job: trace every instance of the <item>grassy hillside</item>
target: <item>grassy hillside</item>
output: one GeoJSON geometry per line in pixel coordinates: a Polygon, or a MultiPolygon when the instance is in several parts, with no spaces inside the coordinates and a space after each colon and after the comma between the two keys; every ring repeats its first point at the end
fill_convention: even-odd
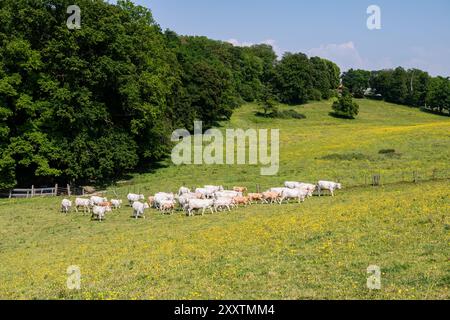
{"type": "MultiPolygon", "coordinates": [[[[163,216],[151,210],[145,220],[130,219],[131,209],[125,208],[108,216],[105,223],[92,222],[81,214],[61,215],[58,211],[61,199],[0,200],[0,298],[79,298],[88,299],[107,298],[167,299],[172,298],[205,299],[213,298],[228,299],[254,298],[277,299],[359,298],[364,299],[404,298],[448,299],[449,279],[448,259],[450,196],[449,179],[418,184],[402,183],[379,187],[346,188],[335,197],[314,197],[302,205],[294,204],[280,206],[258,205],[224,214],[209,215],[190,218],[181,215],[163,216]],[[66,289],[66,270],[69,265],[79,265],[82,273],[82,290],[74,293],[66,289]],[[369,265],[379,265],[382,270],[382,291],[369,291],[366,286],[367,276],[366,270],[369,265]]],[[[411,172],[417,170],[425,176],[437,168],[443,177],[450,164],[450,119],[420,112],[414,109],[372,101],[361,101],[361,114],[356,121],[347,121],[329,117],[330,103],[324,102],[295,108],[307,116],[306,120],[266,120],[254,116],[255,105],[247,105],[237,111],[226,127],[251,128],[281,128],[281,174],[273,177],[260,177],[258,167],[240,166],[169,166],[148,174],[136,176],[130,184],[116,189],[122,197],[130,189],[149,193],[165,190],[176,190],[182,183],[190,186],[204,184],[245,185],[253,189],[257,182],[263,187],[278,186],[286,179],[310,181],[339,178],[346,186],[359,185],[366,174],[378,173],[395,181],[412,179],[411,172]],[[378,154],[379,149],[392,149],[401,155],[390,157],[378,154]]]]}
{"type": "MultiPolygon", "coordinates": [[[[271,128],[280,129],[280,170],[278,175],[261,177],[259,166],[184,166],[174,167],[169,163],[167,168],[160,169],[154,174],[136,176],[130,190],[150,192],[157,190],[171,190],[185,184],[189,186],[216,183],[228,186],[245,185],[254,190],[258,183],[264,188],[282,184],[286,179],[316,182],[321,179],[339,180],[346,186],[362,185],[374,174],[381,174],[383,183],[413,180],[413,171],[417,171],[420,179],[432,177],[434,169],[436,177],[450,177],[450,118],[424,113],[412,108],[377,101],[359,100],[361,112],[356,120],[345,120],[333,118],[328,115],[331,110],[331,102],[318,102],[294,108],[308,117],[304,120],[277,120],[261,118],[254,115],[258,107],[252,104],[243,107],[235,112],[230,122],[224,123],[222,128],[271,128]],[[397,154],[392,156],[378,154],[381,149],[395,149],[397,154]]],[[[122,192],[127,192],[129,188],[125,187],[122,192]]]]}

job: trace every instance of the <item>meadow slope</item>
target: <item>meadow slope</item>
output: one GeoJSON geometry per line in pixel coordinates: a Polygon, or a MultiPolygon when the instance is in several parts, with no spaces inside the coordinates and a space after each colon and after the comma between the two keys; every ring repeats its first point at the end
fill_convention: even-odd
{"type": "Polygon", "coordinates": [[[260,166],[230,166],[226,165],[210,166],[172,166],[169,160],[160,164],[164,167],[149,175],[135,175],[131,185],[122,188],[122,192],[132,191],[151,192],[176,189],[181,185],[191,186],[215,183],[230,187],[243,184],[254,192],[257,184],[264,188],[280,185],[287,180],[294,180],[316,182],[320,179],[339,180],[346,186],[357,186],[369,183],[372,175],[381,174],[383,183],[388,183],[413,180],[413,172],[417,170],[418,178],[425,180],[432,177],[443,178],[450,178],[450,117],[439,116],[422,112],[417,109],[378,101],[358,100],[360,107],[360,114],[356,120],[347,120],[332,118],[328,114],[331,110],[331,102],[323,101],[293,108],[308,117],[304,120],[295,120],[267,119],[254,116],[258,106],[253,104],[246,105],[235,112],[230,122],[223,123],[222,129],[235,128],[280,129],[280,170],[276,176],[260,176],[260,166]],[[379,154],[382,149],[394,149],[397,155],[393,156],[379,154]]]}
{"type": "Polygon", "coordinates": [[[257,166],[163,166],[150,174],[137,175],[125,185],[112,188],[124,198],[127,191],[139,191],[148,194],[158,191],[174,191],[181,185],[222,184],[226,186],[243,185],[253,189],[258,182],[262,188],[281,185],[285,179],[311,181],[322,179],[339,179],[346,187],[334,197],[315,197],[300,205],[258,205],[234,211],[230,214],[217,214],[188,218],[180,214],[165,217],[151,209],[146,220],[130,219],[131,209],[126,207],[108,216],[104,223],[93,222],[81,214],[61,215],[58,211],[61,198],[13,200],[0,200],[0,298],[15,299],[263,299],[448,299],[450,280],[448,261],[450,195],[448,174],[450,159],[450,119],[420,112],[415,109],[373,101],[361,101],[361,114],[356,121],[347,121],[329,117],[330,102],[320,102],[294,108],[308,117],[304,120],[266,120],[254,116],[255,105],[247,105],[237,110],[230,122],[223,123],[223,128],[281,128],[280,174],[272,177],[261,177],[257,166]],[[77,292],[66,290],[67,268],[71,265],[80,266],[82,274],[82,290],[77,292]],[[382,291],[369,291],[366,286],[368,265],[379,265],[382,270],[382,291]],[[364,176],[381,172],[385,184],[381,187],[351,187],[364,184],[364,176]],[[391,158],[378,153],[382,149],[396,149],[397,156],[391,158]],[[413,185],[411,173],[415,170],[419,172],[420,183],[413,185]],[[423,181],[434,173],[438,181],[423,181]],[[409,182],[389,184],[402,179],[409,182]]]}

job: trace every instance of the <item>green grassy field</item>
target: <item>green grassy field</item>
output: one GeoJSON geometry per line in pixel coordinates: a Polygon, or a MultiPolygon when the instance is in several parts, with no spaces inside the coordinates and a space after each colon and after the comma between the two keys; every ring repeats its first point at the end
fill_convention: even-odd
{"type": "Polygon", "coordinates": [[[285,179],[311,181],[339,178],[346,187],[335,197],[315,197],[300,205],[258,205],[237,210],[229,214],[215,214],[189,218],[182,215],[164,216],[149,210],[146,221],[130,219],[131,209],[127,207],[107,216],[105,223],[93,222],[81,214],[62,215],[58,211],[61,198],[0,200],[0,298],[13,299],[327,299],[448,299],[450,282],[449,255],[449,232],[450,192],[448,178],[431,182],[386,184],[381,187],[348,187],[362,184],[365,175],[381,173],[386,183],[412,179],[411,172],[416,169],[423,179],[433,172],[445,178],[450,162],[450,119],[420,112],[414,109],[372,101],[360,101],[361,113],[358,120],[350,122],[329,117],[330,102],[321,102],[295,108],[307,116],[306,120],[267,120],[254,117],[254,105],[243,106],[223,128],[281,128],[281,160],[280,175],[261,178],[258,167],[242,166],[168,166],[150,174],[135,176],[130,184],[115,188],[123,198],[128,190],[150,193],[157,191],[175,191],[181,184],[196,185],[208,184],[243,185],[252,189],[258,182],[262,187],[279,186],[285,179]],[[80,266],[82,276],[81,291],[71,291],[66,288],[67,268],[71,265],[80,266]],[[382,271],[382,290],[367,290],[368,265],[378,265],[382,271]],[[382,149],[395,149],[401,156],[387,157],[377,153],[382,149]]]}
{"type": "Polygon", "coordinates": [[[171,166],[160,169],[153,174],[135,176],[131,186],[122,187],[121,192],[133,191],[150,192],[176,189],[181,185],[223,184],[225,186],[244,185],[254,192],[257,184],[263,188],[278,186],[287,180],[316,182],[320,180],[340,180],[346,187],[363,185],[370,182],[372,175],[380,174],[384,183],[388,183],[413,180],[413,172],[417,171],[419,180],[433,177],[433,170],[438,178],[450,178],[450,118],[424,113],[412,108],[377,101],[359,100],[361,111],[357,120],[344,120],[330,117],[331,102],[318,102],[294,108],[307,116],[307,120],[277,120],[255,117],[256,105],[246,105],[235,112],[230,122],[224,123],[222,128],[269,128],[280,129],[280,170],[276,176],[260,176],[260,166],[171,166]],[[381,149],[394,149],[398,155],[393,157],[379,154],[381,149]]]}

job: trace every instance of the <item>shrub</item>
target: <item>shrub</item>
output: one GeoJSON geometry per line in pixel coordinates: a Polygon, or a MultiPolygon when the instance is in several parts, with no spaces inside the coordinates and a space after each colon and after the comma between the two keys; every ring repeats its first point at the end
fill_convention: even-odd
{"type": "Polygon", "coordinates": [[[333,111],[330,115],[340,118],[351,119],[355,119],[359,112],[359,105],[353,101],[352,97],[349,91],[345,89],[342,95],[337,101],[333,103],[332,107],[333,111]]]}

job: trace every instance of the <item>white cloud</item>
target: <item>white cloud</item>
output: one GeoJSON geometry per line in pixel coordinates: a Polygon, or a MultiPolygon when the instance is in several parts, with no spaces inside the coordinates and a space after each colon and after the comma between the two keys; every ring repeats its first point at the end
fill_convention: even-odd
{"type": "Polygon", "coordinates": [[[410,49],[413,54],[414,55],[401,65],[406,68],[415,68],[427,71],[433,76],[439,75],[446,76],[450,76],[450,63],[448,59],[450,55],[450,49],[436,49],[432,50],[421,47],[414,47],[410,49]]]}
{"type": "Polygon", "coordinates": [[[347,70],[351,68],[364,68],[366,65],[366,61],[362,58],[357,49],[352,41],[340,44],[329,44],[320,46],[320,47],[311,49],[306,52],[309,56],[316,56],[330,60],[334,62],[340,66],[342,70],[347,70]]]}
{"type": "Polygon", "coordinates": [[[358,50],[357,47],[353,41],[340,44],[331,44],[323,45],[318,48],[311,49],[306,52],[310,57],[314,56],[318,56],[332,61],[339,65],[342,71],[346,71],[352,68],[354,69],[377,70],[391,68],[395,67],[390,58],[386,57],[380,57],[376,60],[370,60],[362,56],[358,50]]]}
{"type": "Polygon", "coordinates": [[[263,41],[257,43],[251,42],[241,42],[238,40],[233,38],[226,41],[226,42],[230,43],[235,46],[244,47],[248,47],[257,44],[266,44],[272,46],[273,49],[279,58],[281,58],[284,52],[278,45],[276,41],[272,39],[263,40],[263,41]]]}

